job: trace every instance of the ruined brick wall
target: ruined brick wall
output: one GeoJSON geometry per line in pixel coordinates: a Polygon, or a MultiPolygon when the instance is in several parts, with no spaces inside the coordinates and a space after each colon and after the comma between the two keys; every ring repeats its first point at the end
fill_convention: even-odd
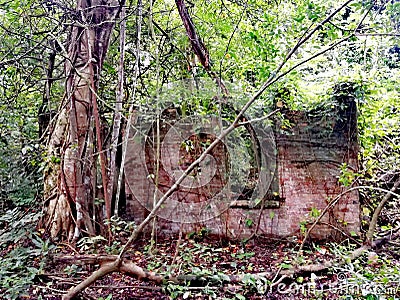
{"type": "MultiPolygon", "coordinates": [[[[326,112],[285,112],[286,116],[293,126],[286,128],[276,123],[275,133],[277,156],[277,176],[279,187],[279,207],[263,208],[260,215],[260,208],[232,207],[206,221],[186,223],[174,222],[159,218],[158,223],[159,233],[184,232],[198,231],[205,227],[210,233],[230,238],[243,238],[252,234],[257,227],[259,234],[274,236],[287,236],[300,235],[300,223],[307,227],[313,219],[311,211],[322,210],[346,190],[338,181],[341,164],[346,163],[351,170],[357,171],[357,162],[358,148],[355,104],[351,102],[326,112]]],[[[142,157],[147,157],[139,143],[132,142],[129,147],[126,177],[135,180],[135,192],[129,191],[129,183],[127,187],[127,215],[138,223],[144,219],[153,203],[154,191],[149,185],[149,174],[144,170],[142,157]]],[[[359,198],[357,190],[342,195],[336,205],[331,208],[313,232],[315,238],[341,237],[340,231],[358,233],[360,225],[359,213],[359,198]]],[[[180,163],[176,157],[176,148],[173,144],[164,144],[164,155],[171,148],[171,162],[164,162],[168,169],[180,163]]],[[[196,199],[198,193],[183,189],[174,196],[179,197],[185,194],[185,206],[202,199],[196,199]]],[[[170,208],[164,207],[165,214],[173,214],[180,210],[184,210],[184,206],[175,206],[170,208]]],[[[222,158],[225,150],[222,145],[213,154],[220,159],[219,164],[223,167],[222,158]]],[[[224,184],[223,176],[219,176],[220,183],[214,181],[212,189],[224,184]]],[[[195,220],[195,216],[190,216],[191,220],[195,220]]]]}

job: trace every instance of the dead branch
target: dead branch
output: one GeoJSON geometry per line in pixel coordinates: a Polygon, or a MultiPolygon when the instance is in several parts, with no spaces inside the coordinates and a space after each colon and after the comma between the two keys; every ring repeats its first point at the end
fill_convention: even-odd
{"type": "Polygon", "coordinates": [[[143,11],[142,0],[138,0],[137,7],[137,13],[136,18],[137,28],[136,39],[137,37],[136,46],[136,57],[134,69],[132,99],[128,112],[128,117],[126,125],[125,139],[123,140],[120,166],[118,175],[116,195],[116,202],[119,202],[119,197],[123,184],[124,165],[125,165],[128,140],[130,133],[131,126],[135,116],[134,112],[135,110],[135,100],[137,89],[138,80],[140,71],[141,40],[142,28],[142,17],[143,11]]]}
{"type": "Polygon", "coordinates": [[[175,0],[176,5],[178,9],[179,13],[191,44],[193,51],[208,74],[214,80],[217,85],[221,90],[223,94],[223,100],[229,95],[229,92],[219,76],[213,71],[211,70],[210,59],[209,53],[206,47],[197,33],[193,22],[190,16],[186,6],[184,0],[175,0]]]}
{"type": "Polygon", "coordinates": [[[301,244],[299,249],[299,253],[301,252],[308,238],[313,230],[330,208],[334,207],[344,195],[355,190],[357,190],[363,188],[363,186],[355,186],[357,187],[352,187],[346,190],[340,194],[338,195],[331,201],[328,204],[316,219],[310,227],[306,232],[303,240],[301,244]]]}
{"type": "Polygon", "coordinates": [[[76,286],[71,288],[62,298],[62,300],[69,300],[76,296],[78,293],[91,285],[99,279],[103,277],[108,274],[118,271],[120,268],[120,260],[116,260],[111,262],[104,263],[99,269],[95,271],[87,278],[79,284],[76,286]]]}
{"type": "Polygon", "coordinates": [[[391,190],[388,190],[376,187],[368,186],[358,186],[352,187],[346,190],[334,198],[324,209],[310,227],[307,231],[301,245],[300,244],[299,253],[303,248],[306,241],[315,227],[321,220],[328,210],[337,204],[337,203],[345,194],[355,190],[364,189],[372,189],[380,191],[386,192],[386,194],[379,204],[375,211],[369,226],[368,234],[367,232],[366,236],[366,241],[372,241],[373,235],[376,228],[378,218],[384,206],[392,195],[400,199],[400,195],[396,194],[395,192],[400,185],[400,177],[395,183],[391,190]]]}
{"type": "Polygon", "coordinates": [[[210,70],[209,53],[203,42],[197,34],[194,24],[189,14],[186,6],[184,0],[176,0],[175,2],[177,6],[179,13],[184,25],[189,39],[192,46],[193,51],[199,59],[203,67],[208,71],[210,70]]]}
{"type": "MultiPolygon", "coordinates": [[[[109,164],[109,179],[107,188],[107,192],[109,199],[112,199],[112,195],[114,191],[114,185],[118,174],[116,158],[117,156],[118,140],[121,133],[121,126],[122,114],[124,99],[124,80],[125,76],[124,71],[125,56],[126,32],[126,10],[123,6],[120,17],[121,18],[120,29],[120,54],[118,70],[118,76],[116,96],[115,109],[112,131],[111,144],[111,148],[109,164]]],[[[115,197],[115,202],[114,215],[118,216],[119,202],[120,195],[118,192],[115,197]]]]}
{"type": "MultiPolygon", "coordinates": [[[[137,279],[142,280],[147,280],[152,281],[158,283],[162,283],[166,278],[163,276],[153,272],[146,271],[142,268],[138,266],[134,263],[130,261],[127,261],[123,260],[120,267],[120,271],[125,274],[136,277],[137,279]]],[[[168,280],[171,280],[175,278],[172,278],[168,280]]]]}
{"type": "Polygon", "coordinates": [[[369,229],[366,235],[366,241],[368,242],[372,241],[373,237],[377,224],[378,219],[382,210],[387,202],[391,197],[395,191],[399,188],[400,184],[400,177],[399,177],[390,191],[388,191],[380,202],[375,210],[370,223],[369,225],[369,229]]]}
{"type": "Polygon", "coordinates": [[[76,264],[90,264],[95,265],[99,264],[99,265],[110,262],[115,261],[118,259],[118,255],[81,255],[77,254],[79,255],[68,255],[56,256],[52,259],[56,262],[66,263],[70,263],[72,262],[76,264]]]}
{"type": "Polygon", "coordinates": [[[67,256],[55,257],[55,261],[72,261],[80,263],[98,264],[102,265],[99,269],[93,272],[90,276],[74,287],[73,287],[63,296],[62,300],[68,300],[72,299],[80,292],[91,285],[98,280],[110,273],[119,272],[136,278],[140,280],[148,280],[159,284],[166,280],[171,280],[175,282],[180,282],[175,278],[167,278],[156,273],[147,271],[128,260],[122,260],[117,257],[119,256],[109,255],[100,256],[92,255],[83,255],[81,256],[67,256]]]}

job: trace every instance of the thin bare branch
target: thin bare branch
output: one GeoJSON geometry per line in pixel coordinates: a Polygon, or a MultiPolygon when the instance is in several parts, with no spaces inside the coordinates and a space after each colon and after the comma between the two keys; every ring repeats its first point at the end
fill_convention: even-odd
{"type": "Polygon", "coordinates": [[[375,231],[377,225],[378,219],[384,207],[388,201],[392,196],[395,196],[400,199],[400,195],[393,193],[399,188],[400,184],[400,177],[399,177],[394,184],[390,191],[386,191],[386,194],[382,199],[376,208],[370,222],[369,229],[366,235],[366,239],[369,244],[373,239],[373,235],[375,231]]]}
{"type": "MultiPolygon", "coordinates": [[[[114,112],[114,117],[112,133],[111,142],[110,164],[109,171],[109,182],[107,190],[110,199],[112,198],[112,194],[114,189],[114,185],[116,177],[116,157],[118,145],[118,140],[120,135],[120,131],[124,98],[124,69],[125,55],[126,21],[125,15],[126,11],[123,6],[120,17],[121,18],[120,29],[120,55],[118,71],[118,83],[116,95],[116,100],[114,112]]],[[[119,202],[119,193],[118,196],[116,194],[115,202],[114,215],[118,216],[119,202]]]]}
{"type": "Polygon", "coordinates": [[[116,202],[119,202],[119,199],[123,182],[123,175],[127,149],[128,142],[134,109],[134,103],[136,95],[138,81],[140,69],[140,56],[141,52],[140,48],[141,44],[141,37],[142,15],[142,11],[143,9],[142,4],[142,0],[138,0],[137,7],[137,34],[136,39],[137,37],[136,48],[136,55],[135,68],[133,82],[133,89],[131,105],[130,105],[128,113],[128,118],[126,126],[125,138],[122,145],[122,154],[120,170],[118,176],[116,196],[116,202]]]}

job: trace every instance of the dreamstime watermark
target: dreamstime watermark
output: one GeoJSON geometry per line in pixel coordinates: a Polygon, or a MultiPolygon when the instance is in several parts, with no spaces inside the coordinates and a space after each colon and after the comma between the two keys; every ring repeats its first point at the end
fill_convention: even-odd
{"type": "Polygon", "coordinates": [[[312,282],[300,283],[295,282],[288,284],[282,282],[277,284],[266,285],[264,288],[264,292],[274,294],[272,293],[291,295],[316,296],[325,294],[329,294],[341,296],[345,296],[349,299],[356,297],[372,295],[376,297],[380,296],[389,297],[400,296],[400,282],[396,281],[383,283],[369,282],[357,282],[348,277],[345,273],[339,273],[337,276],[337,281],[331,282],[320,282],[317,280],[312,282]]]}
{"type": "MultiPolygon", "coordinates": [[[[168,88],[159,95],[154,108],[147,106],[137,111],[137,118],[130,130],[125,168],[126,180],[133,195],[146,209],[151,210],[154,206],[184,173],[187,169],[230,124],[237,114],[232,104],[217,104],[215,99],[216,91],[214,83],[206,81],[196,83],[196,88],[188,87],[188,81],[183,81],[168,88]],[[198,100],[208,101],[208,110],[198,100]],[[193,109],[196,104],[198,109],[193,109]]],[[[228,209],[232,202],[246,194],[247,199],[255,204],[260,202],[267,194],[274,175],[276,165],[274,136],[271,128],[265,120],[252,124],[248,123],[219,141],[216,145],[179,185],[175,192],[167,199],[156,213],[159,217],[184,223],[193,223],[215,218],[228,209]]],[[[247,121],[253,117],[247,116],[247,121]]]]}

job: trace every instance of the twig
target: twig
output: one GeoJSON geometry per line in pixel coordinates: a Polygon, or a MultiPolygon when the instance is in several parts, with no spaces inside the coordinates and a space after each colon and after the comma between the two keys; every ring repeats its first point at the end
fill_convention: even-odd
{"type": "Polygon", "coordinates": [[[395,191],[399,188],[400,184],[400,177],[399,177],[389,192],[388,190],[386,194],[383,198],[378,205],[374,212],[373,216],[372,216],[368,231],[366,235],[366,239],[367,243],[371,242],[373,238],[373,235],[375,231],[377,224],[378,219],[382,210],[387,202],[393,195],[395,191]]]}
{"type": "Polygon", "coordinates": [[[142,0],[138,0],[137,7],[137,31],[136,54],[136,58],[134,70],[133,86],[132,99],[131,104],[129,107],[128,118],[126,126],[125,138],[122,145],[122,155],[120,168],[117,185],[116,197],[118,198],[120,194],[123,182],[124,164],[125,166],[126,157],[128,142],[134,109],[135,98],[136,94],[140,68],[140,56],[141,52],[140,48],[141,44],[141,35],[142,11],[143,9],[142,4],[142,0]]]}
{"type": "Polygon", "coordinates": [[[278,112],[281,110],[279,109],[277,109],[269,113],[268,114],[268,115],[258,118],[252,119],[247,121],[241,122],[238,123],[238,126],[242,126],[246,125],[251,124],[265,120],[270,118],[278,112]]]}
{"type": "Polygon", "coordinates": [[[227,44],[225,48],[224,55],[221,57],[219,65],[219,73],[218,77],[221,82],[222,82],[222,64],[225,57],[228,52],[229,48],[235,33],[236,33],[239,26],[243,18],[246,14],[247,8],[247,2],[246,2],[241,13],[238,21],[236,24],[234,29],[231,34],[227,44]]]}
{"type": "Polygon", "coordinates": [[[119,286],[109,285],[94,285],[91,287],[98,289],[98,288],[111,289],[141,289],[157,291],[161,291],[163,289],[160,287],[154,286],[136,285],[123,285],[119,286]]]}
{"type": "MultiPolygon", "coordinates": [[[[386,190],[381,188],[368,186],[356,186],[348,189],[343,192],[337,196],[330,202],[329,203],[320,214],[318,217],[307,231],[301,245],[300,244],[299,253],[303,248],[305,244],[305,243],[309,236],[311,232],[330,208],[334,206],[341,198],[341,197],[350,192],[355,190],[364,189],[370,189],[387,192],[387,195],[393,195],[399,198],[400,200],[400,195],[399,195],[395,193],[391,190],[386,190]]],[[[372,230],[374,231],[375,229],[374,227],[372,230]]],[[[388,199],[384,202],[386,203],[388,199]]],[[[382,200],[381,204],[384,201],[382,200]]],[[[370,224],[370,228],[371,230],[371,225],[370,224]]]]}
{"type": "Polygon", "coordinates": [[[319,223],[328,226],[341,233],[341,234],[349,239],[355,243],[360,246],[363,244],[357,240],[347,233],[341,229],[334,225],[327,222],[321,222],[319,223]]]}
{"type": "Polygon", "coordinates": [[[399,37],[400,35],[400,33],[357,33],[356,36],[384,36],[395,37],[399,37]]]}
{"type": "Polygon", "coordinates": [[[178,240],[176,244],[175,254],[174,254],[171,264],[170,263],[171,268],[175,266],[174,265],[177,259],[179,253],[179,249],[182,239],[182,224],[180,224],[180,228],[178,240]]]}
{"type": "MultiPolygon", "coordinates": [[[[117,167],[116,164],[116,160],[118,145],[118,140],[120,135],[122,115],[124,98],[124,79],[125,75],[124,70],[125,55],[126,33],[126,18],[125,16],[126,10],[123,6],[120,17],[121,18],[120,29],[120,53],[118,71],[118,76],[116,96],[112,134],[111,141],[111,147],[109,167],[109,179],[107,189],[107,194],[109,195],[109,199],[112,199],[112,193],[113,193],[117,167]]],[[[119,201],[120,195],[118,194],[115,196],[114,215],[118,217],[119,201]]]]}
{"type": "Polygon", "coordinates": [[[219,76],[213,71],[211,69],[210,58],[208,50],[197,33],[193,22],[190,16],[186,6],[184,0],[175,0],[176,5],[190,41],[193,51],[206,71],[215,82],[222,92],[224,99],[229,95],[229,92],[219,76]]]}
{"type": "Polygon", "coordinates": [[[49,290],[53,292],[55,292],[60,295],[61,295],[65,292],[62,290],[56,289],[46,286],[44,286],[33,284],[32,287],[41,288],[39,289],[49,290]]]}
{"type": "Polygon", "coordinates": [[[121,263],[119,259],[116,260],[112,262],[103,264],[99,269],[95,271],[87,278],[79,284],[76,286],[70,289],[69,292],[62,297],[62,300],[70,300],[74,298],[78,293],[88,287],[99,279],[110,273],[116,272],[116,271],[120,270],[120,263],[121,263]]]}

